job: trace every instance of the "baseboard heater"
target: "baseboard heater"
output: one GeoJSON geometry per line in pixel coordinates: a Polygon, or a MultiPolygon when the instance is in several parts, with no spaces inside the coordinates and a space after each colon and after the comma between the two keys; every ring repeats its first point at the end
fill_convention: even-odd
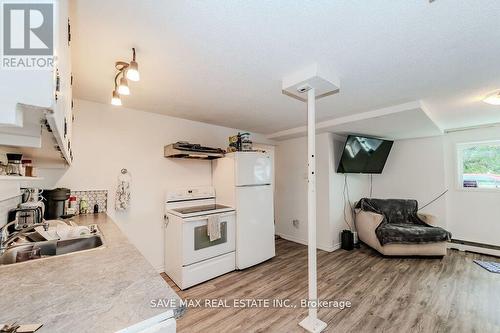
{"type": "Polygon", "coordinates": [[[449,242],[451,243],[463,245],[476,247],[494,250],[500,251],[500,246],[489,244],[480,243],[463,240],[455,239],[453,239],[449,242]]]}

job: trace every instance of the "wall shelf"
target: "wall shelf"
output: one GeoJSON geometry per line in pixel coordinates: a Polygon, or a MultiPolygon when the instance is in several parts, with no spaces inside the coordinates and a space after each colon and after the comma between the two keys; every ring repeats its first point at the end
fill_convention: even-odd
{"type": "Polygon", "coordinates": [[[0,175],[0,181],[6,180],[15,181],[33,181],[42,180],[45,178],[39,177],[32,177],[18,176],[14,176],[0,175]]]}

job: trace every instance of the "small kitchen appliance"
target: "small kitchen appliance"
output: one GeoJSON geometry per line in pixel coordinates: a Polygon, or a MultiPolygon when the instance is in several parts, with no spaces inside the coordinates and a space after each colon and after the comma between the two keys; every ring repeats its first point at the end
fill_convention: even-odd
{"type": "Polygon", "coordinates": [[[233,208],[216,203],[214,187],[196,187],[168,192],[166,200],[165,239],[165,273],[183,290],[192,286],[229,272],[235,270],[235,212],[233,208]],[[220,227],[220,235],[218,239],[210,240],[209,233],[209,221],[217,220],[220,227]]]}
{"type": "Polygon", "coordinates": [[[22,170],[22,154],[8,153],[6,154],[8,162],[6,169],[6,171],[7,175],[16,176],[21,176],[23,175],[22,170]]]}
{"type": "Polygon", "coordinates": [[[40,206],[27,207],[21,206],[18,208],[14,209],[9,212],[9,216],[8,221],[17,221],[14,225],[14,230],[20,230],[26,228],[35,224],[41,224],[43,219],[43,208],[40,206]]]}
{"type": "Polygon", "coordinates": [[[43,195],[45,202],[45,209],[44,218],[48,220],[61,218],[59,217],[66,215],[66,207],[65,203],[70,196],[70,190],[66,188],[57,188],[52,190],[44,190],[43,195]]]}

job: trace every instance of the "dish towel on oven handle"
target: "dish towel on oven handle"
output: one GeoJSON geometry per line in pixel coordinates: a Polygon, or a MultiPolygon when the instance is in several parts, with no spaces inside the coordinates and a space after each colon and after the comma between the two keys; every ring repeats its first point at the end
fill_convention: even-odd
{"type": "Polygon", "coordinates": [[[207,232],[208,235],[211,242],[217,240],[221,238],[221,226],[220,219],[218,215],[213,215],[208,217],[207,232]]]}
{"type": "Polygon", "coordinates": [[[131,194],[130,191],[131,178],[130,173],[126,171],[124,172],[122,171],[118,178],[118,182],[116,191],[115,202],[115,210],[120,211],[124,211],[128,209],[130,205],[131,194]]]}

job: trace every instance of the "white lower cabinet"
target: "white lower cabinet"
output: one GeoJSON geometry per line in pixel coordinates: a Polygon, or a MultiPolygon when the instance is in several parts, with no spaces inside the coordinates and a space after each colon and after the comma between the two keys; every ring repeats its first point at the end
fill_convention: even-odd
{"type": "Polygon", "coordinates": [[[176,333],[176,319],[169,315],[173,312],[169,311],[169,312],[153,317],[121,330],[117,331],[116,333],[176,333]]]}
{"type": "Polygon", "coordinates": [[[175,333],[176,331],[176,320],[172,318],[167,320],[140,331],[140,333],[175,333]]]}

